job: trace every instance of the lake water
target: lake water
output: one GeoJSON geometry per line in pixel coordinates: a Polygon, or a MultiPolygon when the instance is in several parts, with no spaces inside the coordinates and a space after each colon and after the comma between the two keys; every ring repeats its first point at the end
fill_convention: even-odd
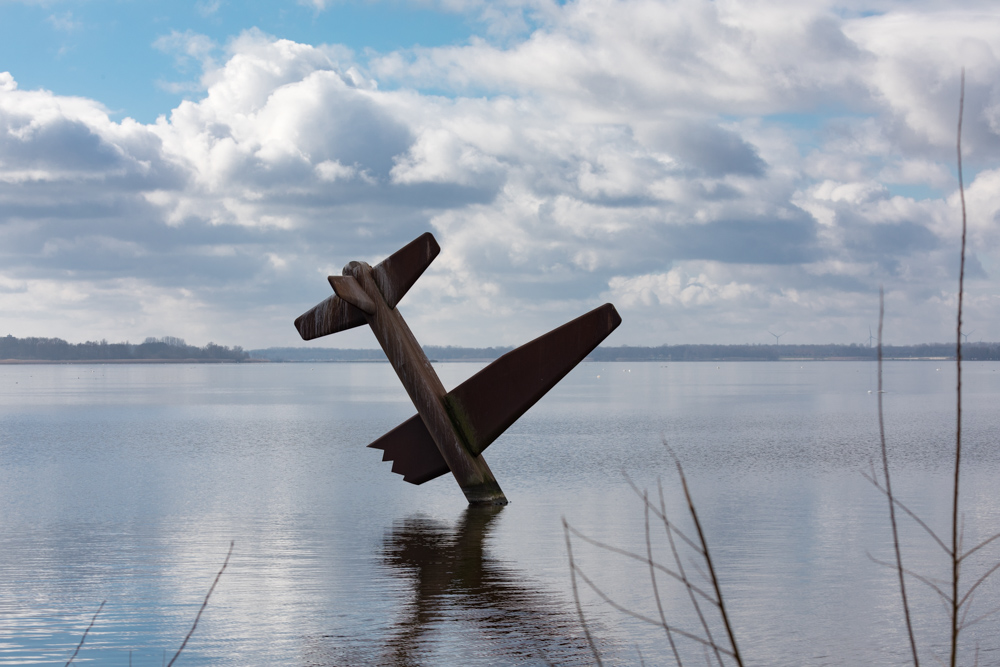
{"type": "MultiPolygon", "coordinates": [[[[670,516],[684,525],[685,512],[666,440],[684,465],[744,659],[753,665],[904,665],[908,657],[895,572],[874,562],[893,559],[886,501],[861,474],[879,454],[875,365],[861,362],[581,364],[484,454],[512,504],[496,511],[471,511],[449,475],[418,487],[404,483],[366,444],[415,413],[388,364],[120,365],[0,365],[0,664],[65,665],[101,602],[107,600],[75,661],[106,665],[160,665],[178,650],[233,540],[232,557],[178,665],[582,665],[594,662],[574,607],[562,519],[587,536],[642,554],[646,549],[643,506],[625,478],[655,494],[660,480],[670,516]]],[[[913,361],[886,363],[884,403],[893,482],[899,496],[943,536],[948,536],[955,412],[953,363],[913,361]]],[[[964,534],[966,546],[1000,529],[999,364],[965,364],[964,534]]],[[[665,633],[614,610],[578,581],[589,630],[608,664],[673,664],[665,633]]],[[[620,605],[657,618],[647,565],[574,539],[572,552],[583,572],[620,605]]],[[[946,616],[934,593],[913,580],[910,588],[923,661],[946,650],[946,616]]],[[[928,577],[946,577],[948,565],[941,549],[912,523],[901,520],[905,565],[928,577]]],[[[992,616],[963,633],[964,664],[1000,665],[1000,618],[992,616]]],[[[659,578],[664,614],[682,629],[699,630],[686,592],[659,578]]],[[[991,579],[980,588],[969,620],[1000,605],[1000,586],[991,579]]],[[[436,366],[446,387],[455,386],[482,366],[457,363],[436,366]]],[[[1000,558],[1000,548],[987,548],[965,565],[968,583],[1000,558]]],[[[655,525],[651,542],[656,560],[672,565],[669,545],[655,525]]],[[[680,648],[701,662],[702,649],[679,638],[680,648]]],[[[700,583],[690,554],[682,562],[700,583]]]]}

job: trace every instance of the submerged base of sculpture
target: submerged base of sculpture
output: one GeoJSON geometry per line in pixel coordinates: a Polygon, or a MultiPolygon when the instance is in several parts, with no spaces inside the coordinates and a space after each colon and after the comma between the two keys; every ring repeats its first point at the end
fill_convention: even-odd
{"type": "Polygon", "coordinates": [[[335,294],[294,320],[302,339],[308,340],[365,324],[370,327],[419,413],[368,446],[384,450],[383,460],[393,462],[392,470],[417,485],[451,472],[471,505],[502,505],[508,502],[481,453],[619,325],[622,320],[612,304],[604,305],[500,357],[451,392],[446,392],[431,364],[395,306],[441,250],[431,234],[426,233],[374,267],[362,262],[349,262],[341,275],[328,278],[335,294]]]}

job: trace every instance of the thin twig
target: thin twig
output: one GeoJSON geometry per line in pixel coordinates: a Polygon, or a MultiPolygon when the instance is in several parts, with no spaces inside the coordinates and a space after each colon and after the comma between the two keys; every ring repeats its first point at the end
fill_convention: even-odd
{"type": "Polygon", "coordinates": [[[962,155],[961,140],[964,109],[965,74],[964,67],[961,74],[960,99],[957,133],[957,162],[962,212],[962,230],[957,317],[956,356],[957,377],[956,390],[957,409],[952,524],[952,594],[950,667],[956,666],[959,629],[958,620],[960,603],[958,594],[960,569],[958,525],[959,521],[959,513],[962,416],[962,377],[962,351],[961,334],[963,314],[964,280],[967,222],[962,165],[962,155]]]}
{"type": "MultiPolygon", "coordinates": [[[[577,568],[576,571],[579,577],[607,604],[613,608],[631,617],[651,625],[660,625],[659,621],[629,609],[618,603],[609,596],[588,577],[581,569],[577,568]]],[[[705,646],[708,646],[729,656],[735,657],[732,651],[708,641],[708,640],[693,633],[685,631],[674,626],[670,626],[671,631],[677,634],[693,640],[705,646]]]]}
{"type": "Polygon", "coordinates": [[[208,591],[191,627],[178,650],[167,665],[167,667],[171,667],[180,655],[193,634],[215,588],[230,559],[234,546],[234,541],[231,541],[226,557],[211,586],[208,591]]]}
{"type": "MultiPolygon", "coordinates": [[[[661,490],[661,509],[650,502],[649,509],[675,533],[690,547],[700,555],[705,555],[700,545],[689,537],[678,527],[669,520],[666,514],[665,505],[662,505],[662,487],[661,490]]],[[[630,487],[641,500],[645,494],[634,482],[627,474],[623,472],[623,476],[630,487]]]]}
{"type": "MultiPolygon", "coordinates": [[[[572,589],[575,603],[584,633],[595,659],[597,666],[601,667],[603,663],[599,652],[594,642],[588,629],[579,596],[576,580],[576,576],[578,571],[573,559],[570,534],[570,527],[564,516],[562,522],[564,527],[564,531],[571,575],[572,589]]],[[[579,575],[583,576],[582,571],[579,575]]]]}
{"type": "MultiPolygon", "coordinates": [[[[933,540],[938,543],[947,555],[951,558],[952,552],[942,539],[914,512],[908,508],[905,504],[897,498],[893,497],[892,500],[895,505],[901,509],[926,531],[933,540]]],[[[887,493],[875,477],[862,472],[861,474],[879,490],[884,494],[887,493]]]]}
{"type": "Polygon", "coordinates": [[[960,556],[959,561],[963,560],[978,550],[986,546],[999,538],[1000,538],[1000,532],[992,536],[981,542],[971,549],[960,556]]]}
{"type": "Polygon", "coordinates": [[[881,451],[886,492],[888,499],[891,526],[903,609],[907,631],[912,653],[914,667],[919,667],[918,651],[912,625],[906,590],[903,562],[893,499],[886,442],[883,406],[883,333],[884,311],[884,291],[880,285],[879,296],[878,344],[877,348],[878,376],[878,415],[881,451]]]}
{"type": "Polygon", "coordinates": [[[707,542],[690,493],[682,467],[679,460],[674,452],[667,448],[673,458],[681,481],[682,487],[689,511],[697,533],[704,550],[704,559],[709,571],[718,602],[720,614],[732,647],[732,655],[740,667],[743,665],[741,656],[739,652],[734,632],[732,628],[724,602],[721,589],[709,551],[707,542]]]}
{"type": "MultiPolygon", "coordinates": [[[[698,589],[690,582],[684,569],[683,562],[672,536],[674,532],[669,530],[669,525],[667,517],[664,497],[663,492],[662,483],[658,478],[658,486],[659,498],[664,522],[668,527],[667,533],[668,539],[675,562],[677,568],[682,577],[682,581],[686,587],[690,600],[704,631],[709,640],[714,643],[714,639],[712,635],[711,630],[698,601],[693,592],[698,589]]],[[[698,554],[704,554],[704,549],[698,549],[698,554]]],[[[721,660],[716,652],[716,658],[721,660]]]]}
{"type": "MultiPolygon", "coordinates": [[[[951,598],[938,584],[934,582],[933,578],[922,575],[912,570],[906,569],[905,573],[916,579],[930,588],[939,595],[944,604],[947,606],[951,604],[951,598]]],[[[869,552],[868,556],[870,560],[879,565],[889,568],[896,569],[897,565],[887,561],[883,561],[874,557],[869,552]]],[[[947,583],[942,581],[941,584],[947,583]]]]}
{"type": "Polygon", "coordinates": [[[999,569],[1000,569],[1000,562],[998,562],[980,577],[976,581],[959,601],[959,606],[965,604],[972,594],[982,583],[999,569]]]}
{"type": "Polygon", "coordinates": [[[671,632],[667,623],[660,596],[655,574],[655,570],[652,549],[649,516],[649,511],[650,504],[648,500],[648,494],[644,494],[644,527],[651,584],[658,612],[670,646],[675,658],[678,667],[682,667],[682,662],[680,657],[671,632]]]}
{"type": "Polygon", "coordinates": [[[964,625],[963,629],[975,625],[989,617],[995,615],[1000,611],[1000,606],[990,611],[983,614],[969,622],[964,625]]]}
{"type": "Polygon", "coordinates": [[[89,632],[94,625],[97,617],[103,608],[107,600],[103,600],[98,609],[94,614],[90,623],[84,632],[74,652],[68,661],[66,662],[64,667],[68,667],[73,661],[79,652],[89,632]]]}
{"type": "MultiPolygon", "coordinates": [[[[580,539],[594,546],[629,558],[644,563],[648,560],[642,555],[599,541],[584,534],[575,528],[567,525],[567,529],[574,535],[580,539]]],[[[686,583],[685,577],[654,561],[653,567],[681,582],[686,583]]],[[[696,592],[705,599],[718,607],[718,601],[713,598],[711,594],[695,586],[691,585],[696,592]]]]}

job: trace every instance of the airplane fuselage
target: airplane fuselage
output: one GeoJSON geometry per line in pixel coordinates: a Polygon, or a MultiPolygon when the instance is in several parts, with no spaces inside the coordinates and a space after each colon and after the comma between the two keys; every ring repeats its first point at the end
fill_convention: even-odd
{"type": "Polygon", "coordinates": [[[352,262],[344,267],[343,277],[331,277],[330,281],[338,296],[361,310],[380,345],[415,406],[422,421],[470,504],[507,504],[507,500],[489,467],[481,456],[473,456],[460,440],[445,408],[445,389],[425,354],[397,309],[389,307],[374,278],[372,268],[365,262],[352,262]]]}

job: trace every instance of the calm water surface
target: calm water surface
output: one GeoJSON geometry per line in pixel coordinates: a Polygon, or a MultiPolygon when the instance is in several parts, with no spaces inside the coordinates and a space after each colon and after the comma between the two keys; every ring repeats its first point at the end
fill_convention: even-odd
{"type": "MultiPolygon", "coordinates": [[[[643,505],[625,479],[656,494],[659,480],[672,518],[685,519],[675,471],[664,440],[684,463],[746,661],[758,665],[905,664],[907,652],[894,573],[875,562],[893,558],[885,500],[861,475],[879,451],[874,364],[847,362],[582,364],[485,453],[511,503],[500,510],[471,511],[449,476],[418,487],[402,482],[367,444],[415,412],[388,364],[0,366],[0,664],[65,664],[102,600],[107,600],[76,661],[105,665],[160,665],[178,649],[233,540],[233,557],[178,665],[581,665],[593,662],[573,604],[562,519],[590,537],[639,553],[646,551],[643,505]]],[[[955,414],[953,365],[943,362],[894,362],[886,364],[886,423],[896,491],[935,529],[947,534],[955,414]]],[[[964,516],[967,545],[1000,529],[999,364],[966,364],[964,516]]],[[[609,664],[673,664],[664,633],[618,612],[585,587],[580,593],[589,628],[609,664]]],[[[585,573],[619,604],[657,617],[647,566],[575,540],[572,553],[585,573]]],[[[927,663],[945,644],[945,616],[933,593],[913,582],[918,632],[927,663]]],[[[941,550],[911,523],[902,523],[906,565],[930,577],[948,574],[941,550]]],[[[1000,664],[1000,621],[992,616],[964,634],[968,662],[978,644],[980,665],[1000,664]]],[[[659,578],[665,615],[683,629],[699,628],[685,593],[659,578]]],[[[479,369],[476,364],[441,364],[437,370],[449,388],[479,369]]],[[[970,619],[1000,605],[1000,585],[982,586],[970,619]]],[[[1000,557],[998,548],[966,566],[970,581],[1000,557]]],[[[651,541],[656,559],[671,563],[669,545],[655,527],[651,541]]]]}

